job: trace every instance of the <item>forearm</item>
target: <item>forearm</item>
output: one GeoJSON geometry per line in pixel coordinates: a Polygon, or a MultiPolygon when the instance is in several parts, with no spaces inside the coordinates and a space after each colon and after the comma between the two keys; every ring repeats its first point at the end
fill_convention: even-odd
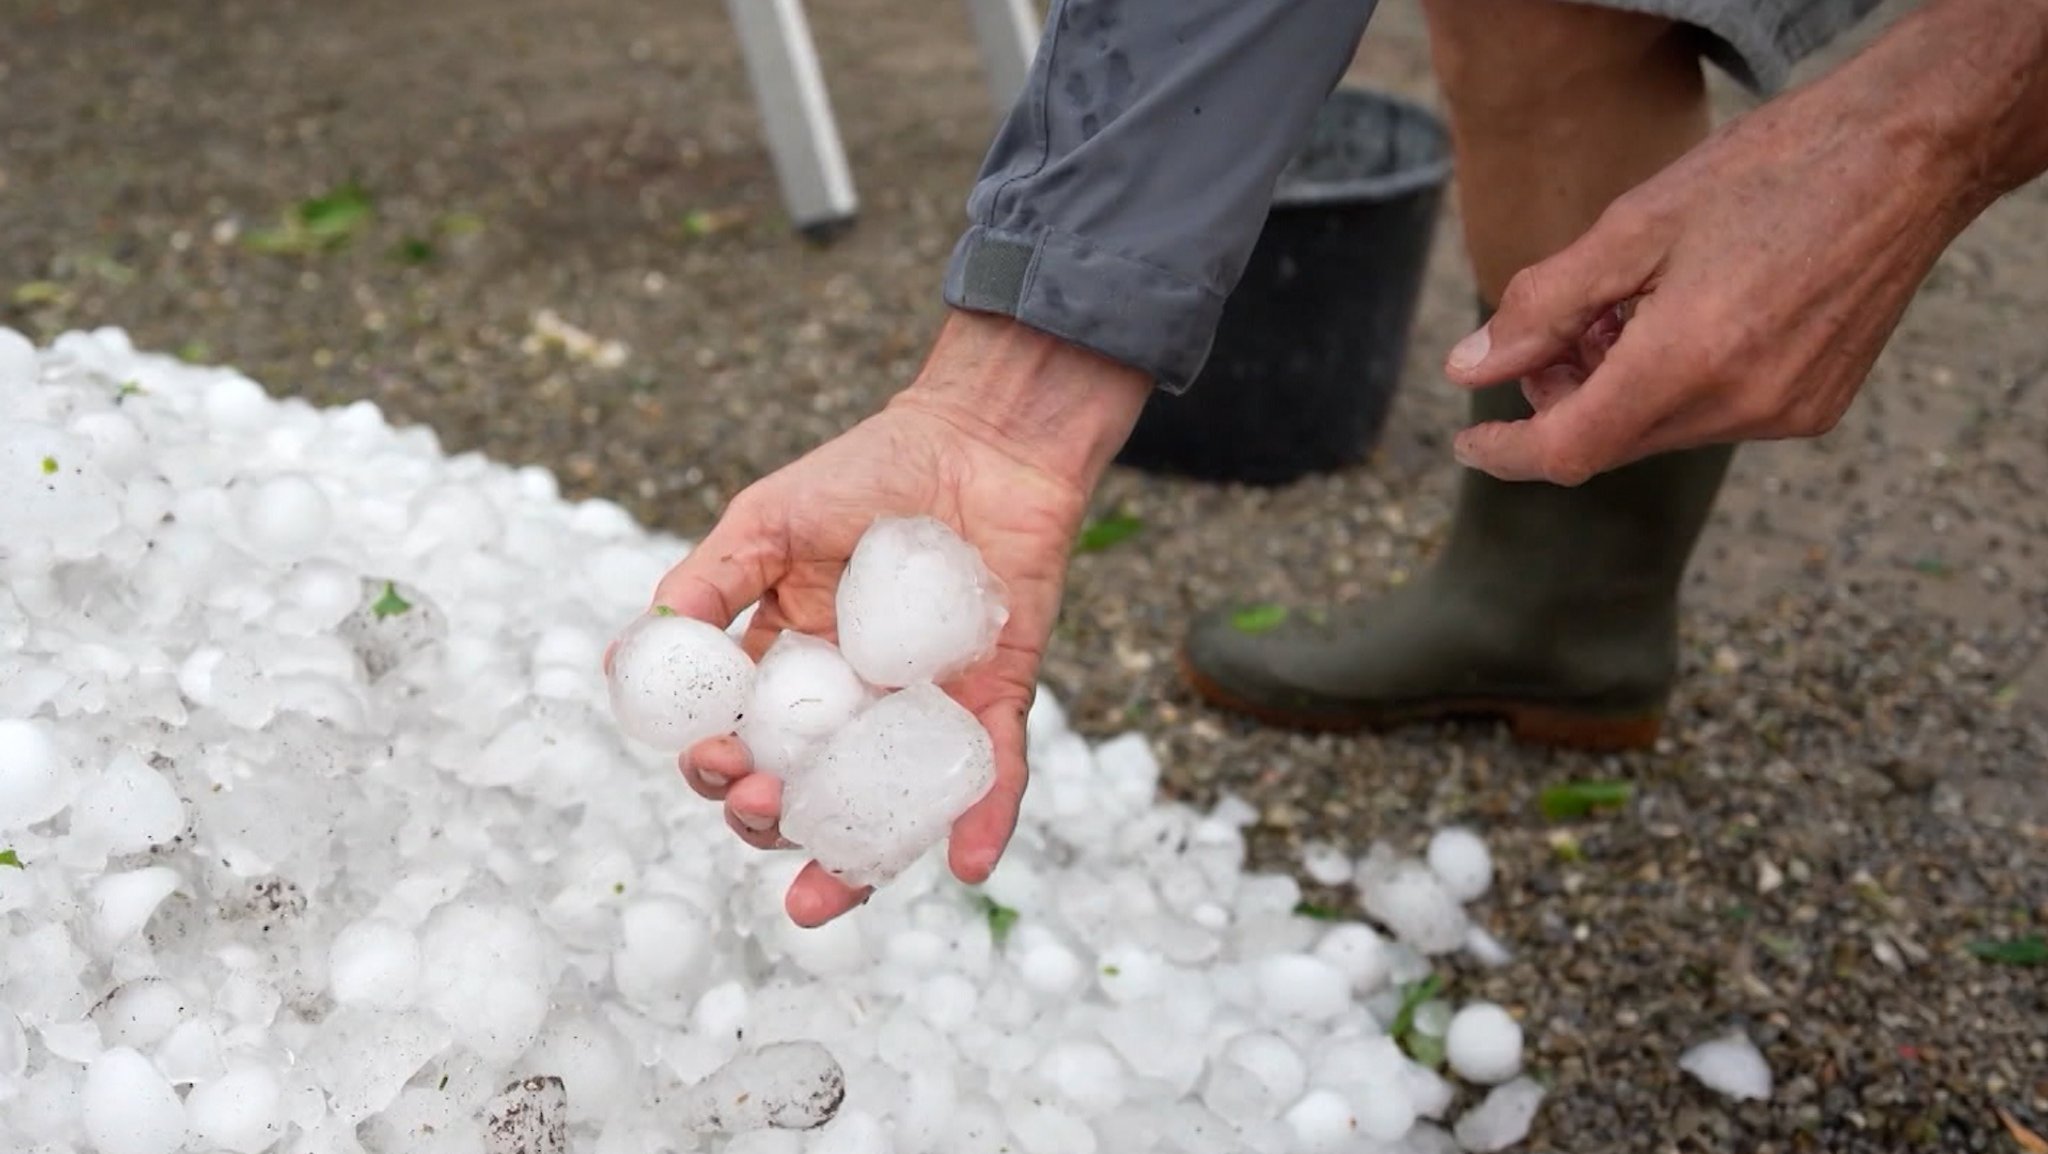
{"type": "Polygon", "coordinates": [[[1859,81],[1884,110],[1880,120],[1908,157],[1917,157],[1932,174],[1958,230],[2003,195],[2048,172],[2048,0],[1935,0],[1900,20],[1842,72],[1842,79],[1859,81]]]}
{"type": "Polygon", "coordinates": [[[945,282],[945,299],[957,308],[1003,315],[1137,369],[1172,391],[1186,387],[1205,360],[1217,320],[1261,230],[1277,178],[1306,138],[1317,112],[1348,66],[1375,0],[1056,0],[1024,93],[996,138],[968,201],[971,226],[955,251],[945,282]]]}

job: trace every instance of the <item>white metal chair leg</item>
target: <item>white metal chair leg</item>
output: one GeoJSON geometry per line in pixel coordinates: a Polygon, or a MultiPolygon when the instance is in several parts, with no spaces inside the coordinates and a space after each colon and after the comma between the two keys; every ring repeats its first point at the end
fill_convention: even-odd
{"type": "Polygon", "coordinates": [[[812,231],[849,221],[858,209],[857,196],[801,0],[725,0],[737,34],[788,214],[799,229],[812,231]]]}
{"type": "Polygon", "coordinates": [[[1034,0],[968,0],[977,38],[980,43],[990,95],[999,115],[1007,113],[1023,89],[1037,48],[1043,22],[1034,0]]]}

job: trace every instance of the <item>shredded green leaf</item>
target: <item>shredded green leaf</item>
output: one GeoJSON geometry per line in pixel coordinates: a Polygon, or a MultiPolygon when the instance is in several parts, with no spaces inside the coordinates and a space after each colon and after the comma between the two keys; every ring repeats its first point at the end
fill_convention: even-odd
{"type": "Polygon", "coordinates": [[[57,473],[59,469],[59,463],[54,457],[48,456],[44,456],[41,462],[41,470],[44,475],[51,475],[57,473]]]}
{"type": "Polygon", "coordinates": [[[136,382],[130,381],[122,384],[119,388],[116,395],[117,403],[130,397],[147,395],[147,391],[136,382]]]}
{"type": "Polygon", "coordinates": [[[1317,920],[1328,921],[1340,920],[1344,916],[1342,910],[1304,900],[1297,904],[1293,911],[1296,915],[1317,920]]]}
{"type": "Polygon", "coordinates": [[[1019,911],[1005,906],[982,894],[978,894],[977,899],[988,920],[993,940],[997,946],[1002,945],[1021,916],[1019,911]]]}
{"type": "Polygon", "coordinates": [[[1404,987],[1402,1001],[1389,1030],[1390,1034],[1398,1040],[1413,1032],[1413,1019],[1417,1008],[1436,997],[1444,986],[1440,975],[1433,973],[1421,981],[1404,987]]]}
{"type": "Polygon", "coordinates": [[[1446,1057],[1445,1039],[1411,1030],[1403,1041],[1403,1048],[1416,1063],[1430,1069],[1441,1069],[1446,1057]]]}
{"type": "Polygon", "coordinates": [[[652,614],[659,617],[671,617],[676,616],[675,610],[669,606],[657,604],[651,610],[652,614]]]}
{"type": "Polygon", "coordinates": [[[402,614],[414,607],[398,594],[394,582],[386,581],[382,595],[370,607],[372,612],[380,619],[402,614]]]}
{"type": "Polygon", "coordinates": [[[408,237],[401,241],[393,250],[393,257],[403,263],[415,265],[427,264],[434,259],[436,252],[431,242],[415,237],[408,237]]]}
{"type": "Polygon", "coordinates": [[[16,851],[11,849],[0,850],[0,865],[10,866],[16,869],[25,869],[25,865],[20,860],[16,851]]]}
{"type": "Polygon", "coordinates": [[[1231,615],[1231,624],[1238,631],[1249,634],[1258,634],[1270,631],[1284,623],[1290,613],[1286,606],[1274,604],[1267,604],[1240,609],[1231,615]]]}
{"type": "Polygon", "coordinates": [[[1620,780],[1582,780],[1544,788],[1539,799],[1540,810],[1546,818],[1553,821],[1582,817],[1597,809],[1617,807],[1626,804],[1633,796],[1633,784],[1620,780]]]}
{"type": "Polygon", "coordinates": [[[1076,544],[1076,551],[1080,553],[1098,552],[1119,544],[1138,534],[1143,528],[1142,520],[1134,516],[1121,512],[1093,522],[1084,528],[1076,544]]]}
{"type": "Polygon", "coordinates": [[[2048,964],[2048,939],[2037,933],[2005,941],[1981,940],[1968,944],[1970,953],[1982,960],[2005,965],[2037,966],[2048,964]]]}
{"type": "Polygon", "coordinates": [[[1119,975],[1121,971],[1119,967],[1113,964],[1102,966],[1101,971],[1104,975],[1114,977],[1119,975]]]}

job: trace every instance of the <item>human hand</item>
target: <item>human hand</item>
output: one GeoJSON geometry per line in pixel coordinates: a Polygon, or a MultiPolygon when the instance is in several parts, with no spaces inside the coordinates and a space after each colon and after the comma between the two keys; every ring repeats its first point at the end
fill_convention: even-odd
{"type": "Polygon", "coordinates": [[[1460,386],[1481,387],[1519,379],[1535,413],[1525,421],[1484,423],[1464,431],[1455,441],[1459,461],[1502,479],[1572,484],[1654,454],[1708,444],[1817,436],[1838,423],[1940,252],[2001,190],[1985,159],[1993,100],[1966,91],[1973,66],[1956,49],[1996,33],[1992,9],[1949,4],[1909,23],[1830,77],[1751,112],[1615,203],[1579,241],[1514,277],[1490,322],[1452,350],[1445,371],[1460,386]]]}
{"type": "MultiPolygon", "coordinates": [[[[943,520],[974,545],[1007,589],[1010,613],[992,657],[944,688],[978,717],[993,739],[997,773],[991,792],[954,824],[948,845],[949,868],[963,881],[976,885],[993,870],[1012,832],[1026,784],[1024,721],[1062,593],[1066,564],[1091,491],[1141,409],[1150,384],[1135,372],[1002,319],[956,312],[948,321],[920,378],[875,415],[737,495],[711,532],[659,583],[655,603],[725,627],[748,605],[759,602],[742,644],[757,659],[784,628],[836,639],[835,595],[839,578],[858,540],[877,516],[925,514],[943,520]]],[[[683,776],[699,794],[724,803],[727,824],[747,843],[761,849],[791,848],[778,831],[781,785],[772,775],[754,773],[744,743],[732,735],[702,743],[681,757],[683,776]]],[[[784,905],[800,925],[823,924],[866,898],[811,861],[793,882],[784,905]]]]}

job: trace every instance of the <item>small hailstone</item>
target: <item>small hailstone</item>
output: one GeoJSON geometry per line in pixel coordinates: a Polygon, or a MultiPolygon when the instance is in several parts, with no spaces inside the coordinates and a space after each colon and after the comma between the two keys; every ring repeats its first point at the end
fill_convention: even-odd
{"type": "Polygon", "coordinates": [[[304,475],[288,474],[264,480],[244,496],[240,513],[241,529],[252,553],[265,560],[280,563],[297,561],[319,549],[328,536],[332,518],[331,503],[318,485],[304,475]]]}
{"type": "Polygon", "coordinates": [[[407,928],[379,919],[365,919],[345,926],[336,933],[329,947],[329,982],[334,997],[338,1003],[382,1007],[399,1007],[411,1003],[417,989],[421,960],[418,938],[407,928]]]}
{"type": "Polygon", "coordinates": [[[1745,1034],[1738,1029],[1694,1046],[1683,1053],[1679,1060],[1679,1068],[1721,1095],[1738,1100],[1769,1100],[1773,1089],[1773,1077],[1766,1059],[1745,1034]]]}
{"type": "Polygon", "coordinates": [[[694,992],[692,988],[705,969],[710,950],[710,930],[704,915],[688,904],[672,898],[652,898],[632,902],[621,913],[621,945],[612,958],[613,980],[627,1001],[643,1006],[657,1005],[694,992]]]}
{"type": "Polygon", "coordinates": [[[975,716],[928,682],[882,698],[827,742],[810,768],[784,787],[781,831],[829,871],[853,885],[880,885],[902,872],[946,835],[954,821],[986,794],[995,781],[994,751],[987,732],[975,716]]]}
{"type": "Polygon", "coordinates": [[[1015,961],[1019,976],[1028,987],[1042,994],[1063,995],[1071,991],[1083,976],[1084,968],[1078,956],[1071,950],[1056,941],[1028,947],[1015,961]]]}
{"type": "Polygon", "coordinates": [[[1334,1154],[1352,1144],[1358,1131],[1358,1120],[1350,1104],[1341,1094],[1329,1089],[1314,1089],[1304,1095],[1285,1112],[1283,1119],[1292,1131],[1302,1154],[1334,1154]]]}
{"type": "Polygon", "coordinates": [[[756,672],[752,661],[721,628],[691,618],[650,613],[639,618],[621,634],[609,680],[611,706],[622,730],[635,739],[669,752],[681,752],[705,739],[734,732],[744,717],[756,672]]]}
{"type": "Polygon", "coordinates": [[[1303,869],[1310,879],[1321,885],[1336,886],[1347,884],[1351,879],[1353,872],[1353,862],[1342,848],[1326,842],[1309,842],[1302,847],[1302,861],[1303,869]]]}
{"type": "Polygon", "coordinates": [[[841,648],[850,664],[870,684],[894,689],[925,681],[943,681],[966,670],[991,652],[1008,615],[1000,582],[990,573],[976,549],[938,519],[879,517],[857,543],[838,586],[836,608],[841,648]]]}
{"type": "Polygon", "coordinates": [[[835,1115],[846,1095],[845,1074],[830,1053],[814,1041],[775,1042],[736,1056],[709,1077],[683,1091],[679,1108],[685,1127],[699,1132],[738,1133],[762,1129],[807,1130],[822,1126],[835,1115]]]}
{"type": "Polygon", "coordinates": [[[1361,871],[1361,903],[1366,912],[1393,932],[1403,942],[1425,955],[1435,955],[1457,950],[1465,944],[1468,920],[1461,906],[1421,862],[1403,861],[1361,871]]]}
{"type": "Polygon", "coordinates": [[[74,804],[72,814],[73,830],[103,843],[110,854],[133,854],[172,841],[185,827],[185,809],[174,787],[161,773],[132,754],[123,753],[114,760],[100,777],[86,786],[74,804]]]}
{"type": "Polygon", "coordinates": [[[1300,1053],[1284,1037],[1268,1032],[1250,1032],[1232,1039],[1211,1066],[1203,1095],[1204,1104],[1233,1125],[1243,1126],[1273,1117],[1287,1105],[1299,1099],[1307,1085],[1308,1067],[1300,1053]]]}
{"type": "Polygon", "coordinates": [[[1520,1077],[1493,1088],[1481,1102],[1461,1115],[1452,1129],[1459,1146],[1473,1154],[1495,1154],[1521,1141],[1526,1137],[1546,1092],[1541,1084],[1528,1077],[1520,1077]]]}
{"type": "Polygon", "coordinates": [[[873,1115],[862,1111],[847,1110],[842,1112],[827,1126],[818,1131],[816,1138],[808,1148],[810,1154],[893,1154],[893,1142],[885,1125],[873,1115]]]}
{"type": "Polygon", "coordinates": [[[87,1138],[100,1154],[170,1154],[184,1145],[188,1137],[185,1107],[170,1084],[143,1056],[132,1049],[116,1048],[103,1053],[90,1063],[77,1101],[87,1138]]]}
{"type": "Polygon", "coordinates": [[[1474,923],[1468,930],[1465,950],[1472,958],[1488,968],[1496,968],[1509,964],[1514,956],[1509,947],[1490,932],[1474,923]]]}
{"type": "Polygon", "coordinates": [[[763,655],[754,680],[751,699],[738,732],[752,757],[756,769],[783,777],[803,764],[831,735],[843,727],[876,696],[829,641],[785,630],[763,655]]]}
{"type": "Polygon", "coordinates": [[[186,1012],[186,997],[169,982],[157,977],[143,977],[128,981],[117,988],[92,1011],[92,1019],[99,1024],[103,1038],[110,1046],[140,1048],[156,1043],[177,1026],[186,1012]]]}
{"type": "Polygon", "coordinates": [[[70,767],[43,723],[0,718],[0,835],[20,830],[54,816],[68,804],[72,778],[70,767]]]}
{"type": "Polygon", "coordinates": [[[90,907],[94,937],[103,949],[112,949],[140,933],[160,904],[175,891],[181,880],[176,870],[159,866],[105,875],[92,885],[90,907]]]}
{"type": "Polygon", "coordinates": [[[1362,996],[1374,993],[1388,986],[1392,964],[1388,944],[1383,936],[1371,927],[1357,922],[1347,922],[1333,925],[1313,949],[1314,955],[1338,969],[1350,980],[1353,992],[1362,996]]]}
{"type": "Polygon", "coordinates": [[[273,1143],[282,1131],[283,1087],[278,1075],[270,1068],[256,1066],[239,1068],[194,1087],[185,1100],[186,1115],[193,1135],[206,1148],[215,1148],[237,1154],[259,1154],[273,1143]]]}
{"type": "Polygon", "coordinates": [[[1439,830],[1431,837],[1426,850],[1427,865],[1448,893],[1459,902],[1470,902],[1482,896],[1489,888],[1493,877],[1493,863],[1487,846],[1477,833],[1465,827],[1449,827],[1439,830]]]}
{"type": "Polygon", "coordinates": [[[1471,1002],[1460,1009],[1452,1017],[1444,1037],[1446,1057],[1452,1069],[1466,1081],[1484,1085],[1498,1084],[1516,1076],[1522,1067],[1523,1032],[1519,1023],[1503,1008],[1490,1002],[1471,1002]]]}
{"type": "Polygon", "coordinates": [[[1309,955],[1283,954],[1264,959],[1258,963],[1258,982],[1263,1004],[1272,1012],[1286,1017],[1320,1021],[1336,1017],[1350,1007],[1351,981],[1347,975],[1329,962],[1309,955]]]}
{"type": "Polygon", "coordinates": [[[526,911],[509,905],[458,904],[445,907],[428,923],[421,936],[420,1004],[438,1014],[460,1041],[490,1061],[508,1063],[534,1042],[546,1013],[552,980],[545,963],[545,941],[541,927],[526,911]]]}
{"type": "Polygon", "coordinates": [[[1124,1064],[1108,1047],[1098,1042],[1069,1040],[1057,1043],[1047,1050],[1036,1066],[1036,1073],[1067,1102],[1083,1113],[1091,1116],[1112,1110],[1123,1103],[1128,1091],[1124,1064]]]}
{"type": "Polygon", "coordinates": [[[1417,1121],[1417,1109],[1402,1080],[1386,1080],[1373,1088],[1373,1092],[1360,1095],[1352,1100],[1360,1132],[1377,1142],[1392,1143],[1400,1141],[1417,1121]]]}

